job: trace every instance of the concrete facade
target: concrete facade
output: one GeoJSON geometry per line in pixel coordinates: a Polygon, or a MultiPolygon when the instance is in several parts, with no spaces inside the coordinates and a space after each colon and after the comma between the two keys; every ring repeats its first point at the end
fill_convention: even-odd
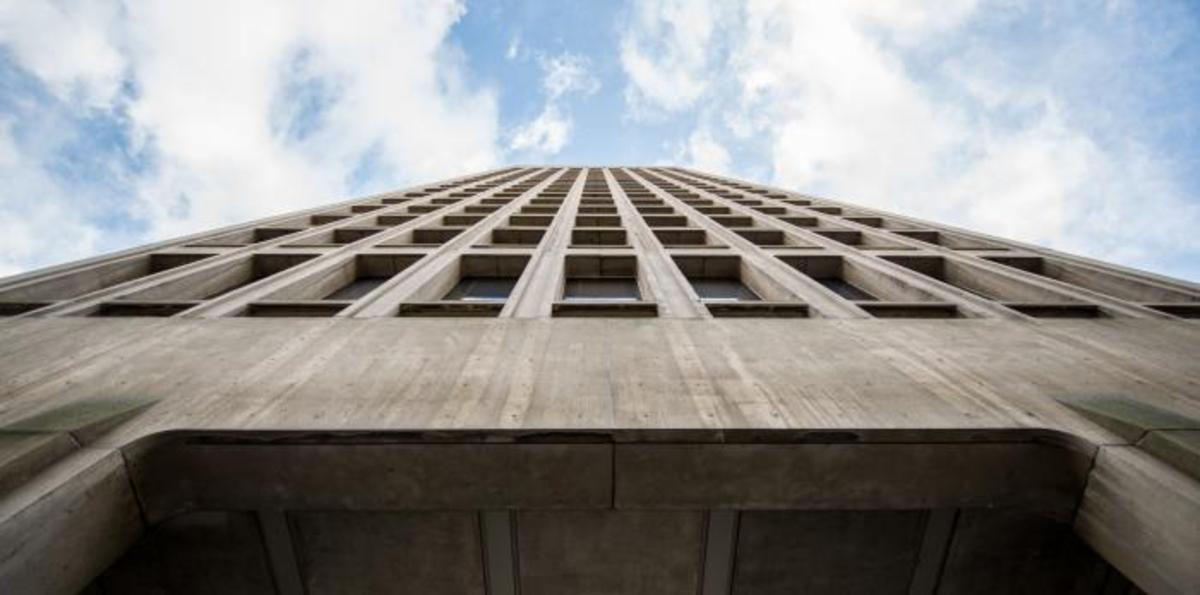
{"type": "Polygon", "coordinates": [[[1200,315],[1199,285],[840,202],[678,168],[512,167],[263,220],[0,280],[0,592],[7,593],[737,593],[1200,593],[1200,315]]]}

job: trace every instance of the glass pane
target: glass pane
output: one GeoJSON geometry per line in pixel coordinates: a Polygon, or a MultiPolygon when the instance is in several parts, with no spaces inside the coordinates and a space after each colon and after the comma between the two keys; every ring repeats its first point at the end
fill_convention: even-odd
{"type": "Polygon", "coordinates": [[[503,301],[507,299],[516,283],[517,278],[497,277],[465,277],[442,299],[447,300],[474,301],[503,301]]]}
{"type": "Polygon", "coordinates": [[[872,301],[877,300],[874,296],[851,284],[841,279],[833,278],[816,279],[822,285],[844,298],[849,300],[872,301]]]}
{"type": "Polygon", "coordinates": [[[564,300],[598,300],[621,301],[639,301],[640,295],[635,278],[615,278],[572,278],[567,280],[564,289],[564,300]]]}
{"type": "Polygon", "coordinates": [[[332,300],[355,300],[365,295],[381,285],[388,277],[360,277],[348,284],[328,295],[323,299],[332,300]]]}
{"type": "Polygon", "coordinates": [[[706,279],[690,279],[691,284],[701,299],[712,301],[760,301],[759,297],[738,279],[720,278],[708,278],[706,279]]]}

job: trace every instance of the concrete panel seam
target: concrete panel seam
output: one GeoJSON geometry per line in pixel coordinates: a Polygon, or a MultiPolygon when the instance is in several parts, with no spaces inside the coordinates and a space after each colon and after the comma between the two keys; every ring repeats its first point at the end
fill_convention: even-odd
{"type": "Polygon", "coordinates": [[[150,526],[149,519],[146,513],[145,506],[143,500],[143,495],[139,492],[138,487],[134,479],[133,471],[124,449],[117,448],[116,452],[120,458],[125,472],[124,474],[129,485],[134,502],[137,507],[138,514],[144,528],[148,530],[150,526]]]}
{"type": "MultiPolygon", "coordinates": [[[[1086,494],[1092,482],[1096,467],[1100,457],[1101,451],[1108,448],[1113,445],[1100,444],[1096,446],[1088,462],[1088,467],[1082,487],[1078,495],[1070,518],[1068,521],[1071,526],[1075,526],[1086,494]]],[[[1125,446],[1123,445],[1114,445],[1117,446],[1125,446]]]]}
{"type": "Polygon", "coordinates": [[[946,564],[954,534],[956,530],[959,514],[959,509],[933,509],[926,514],[926,522],[914,565],[908,591],[909,595],[931,595],[937,592],[946,564]]]}
{"type": "Polygon", "coordinates": [[[262,539],[263,546],[266,551],[272,576],[277,592],[281,595],[303,595],[305,591],[297,560],[292,536],[285,513],[279,510],[258,510],[255,514],[262,539]]]}
{"type": "Polygon", "coordinates": [[[500,511],[480,511],[479,516],[479,524],[486,595],[516,595],[519,591],[517,585],[517,569],[514,524],[513,513],[507,509],[500,511]]]}
{"type": "Polygon", "coordinates": [[[709,510],[706,515],[704,542],[701,565],[701,595],[728,595],[732,593],[737,547],[740,513],[736,510],[709,510]]]}

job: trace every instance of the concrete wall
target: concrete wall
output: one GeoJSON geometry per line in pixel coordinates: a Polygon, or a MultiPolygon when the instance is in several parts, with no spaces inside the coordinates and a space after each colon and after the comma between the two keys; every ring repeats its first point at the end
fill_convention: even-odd
{"type": "Polygon", "coordinates": [[[511,168],[294,213],[0,281],[0,592],[205,592],[685,592],[1120,592],[1130,580],[1149,592],[1200,592],[1200,326],[1200,286],[853,205],[675,168],[511,168]],[[596,275],[628,279],[639,295],[633,302],[566,298],[568,280],[596,275]],[[446,299],[451,287],[470,275],[502,276],[513,282],[509,297],[489,303],[446,299]],[[699,295],[691,281],[712,276],[743,284],[756,299],[716,303],[699,295]]]}

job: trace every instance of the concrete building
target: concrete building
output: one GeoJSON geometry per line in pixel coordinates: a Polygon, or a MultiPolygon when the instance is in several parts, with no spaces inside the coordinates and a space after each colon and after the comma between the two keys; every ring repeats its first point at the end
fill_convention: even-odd
{"type": "Polygon", "coordinates": [[[0,280],[0,593],[470,593],[475,594],[1044,593],[1200,593],[1200,325],[1200,286],[873,209],[677,168],[512,167],[244,224],[0,280]]]}

